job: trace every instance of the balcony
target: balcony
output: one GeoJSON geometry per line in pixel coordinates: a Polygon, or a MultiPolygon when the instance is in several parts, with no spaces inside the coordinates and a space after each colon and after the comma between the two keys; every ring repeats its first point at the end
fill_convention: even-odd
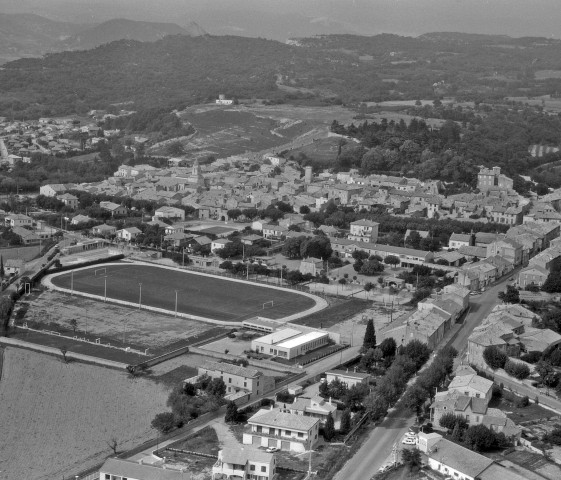
{"type": "Polygon", "coordinates": [[[212,471],[214,480],[218,480],[221,478],[215,475],[222,475],[224,480],[243,480],[246,474],[245,467],[240,465],[235,465],[224,463],[219,460],[213,465],[212,471]]]}

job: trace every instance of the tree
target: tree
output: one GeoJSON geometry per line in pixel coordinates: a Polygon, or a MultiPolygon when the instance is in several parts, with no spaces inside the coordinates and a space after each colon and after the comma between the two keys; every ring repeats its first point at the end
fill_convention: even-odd
{"type": "Polygon", "coordinates": [[[483,451],[488,450],[493,447],[495,441],[495,437],[494,433],[482,424],[469,427],[466,431],[464,437],[464,441],[469,448],[475,451],[483,451]]]}
{"type": "Polygon", "coordinates": [[[340,424],[340,429],[339,429],[342,434],[345,434],[349,432],[351,428],[351,412],[349,409],[345,409],[342,414],[340,424]]]}
{"type": "Polygon", "coordinates": [[[544,360],[540,360],[535,366],[535,370],[540,376],[543,383],[549,391],[549,387],[554,387],[558,381],[558,376],[555,370],[550,362],[544,360]]]}
{"type": "Polygon", "coordinates": [[[370,259],[363,263],[360,269],[360,273],[364,275],[370,276],[375,275],[384,271],[384,265],[376,259],[370,259]]]}
{"type": "Polygon", "coordinates": [[[402,449],[402,460],[404,464],[408,469],[409,471],[413,471],[419,469],[422,464],[421,451],[415,448],[416,449],[402,449]]]}
{"type": "Polygon", "coordinates": [[[389,255],[384,258],[384,263],[389,264],[387,265],[392,265],[392,268],[395,268],[396,265],[400,264],[400,260],[397,256],[391,255],[389,255]]]}
{"type": "Polygon", "coordinates": [[[239,414],[237,406],[234,401],[231,401],[227,404],[225,416],[225,421],[226,423],[230,423],[237,422],[238,418],[239,418],[239,414]]]}
{"type": "Polygon", "coordinates": [[[119,443],[117,438],[114,435],[107,443],[109,447],[113,452],[114,455],[118,454],[117,453],[117,448],[119,443]]]}
{"type": "Polygon", "coordinates": [[[68,354],[68,348],[64,345],[62,345],[59,349],[63,357],[63,361],[66,363],[68,363],[67,352],[68,354]]]}
{"type": "Polygon", "coordinates": [[[321,396],[326,397],[330,396],[329,395],[329,386],[326,380],[322,382],[320,382],[319,388],[319,392],[321,396]]]}
{"type": "Polygon", "coordinates": [[[165,434],[173,430],[176,426],[176,420],[174,414],[170,412],[164,412],[156,415],[151,423],[151,427],[159,431],[160,433],[165,434]]]}
{"type": "Polygon", "coordinates": [[[5,275],[5,271],[3,259],[3,256],[0,255],[0,277],[4,277],[5,275]]]}
{"type": "Polygon", "coordinates": [[[452,432],[452,438],[457,441],[461,441],[463,432],[458,421],[456,423],[452,432]]]}
{"type": "Polygon", "coordinates": [[[403,398],[403,402],[405,406],[412,410],[416,413],[417,417],[419,417],[421,413],[421,408],[426,401],[429,397],[429,392],[417,384],[416,384],[409,388],[406,392],[403,398]]]}
{"type": "Polygon", "coordinates": [[[226,392],[226,386],[222,378],[213,378],[210,382],[208,386],[205,391],[210,395],[214,397],[220,398],[224,396],[226,392]]]}
{"type": "Polygon", "coordinates": [[[395,340],[391,337],[384,339],[379,346],[380,350],[381,350],[384,357],[385,358],[394,356],[396,351],[397,346],[395,340]]]}
{"type": "Polygon", "coordinates": [[[489,367],[495,370],[504,367],[506,362],[508,358],[507,354],[496,346],[490,345],[485,348],[483,352],[483,358],[489,367]]]}
{"type": "Polygon", "coordinates": [[[74,329],[73,330],[74,334],[76,334],[76,330],[78,326],[78,323],[76,319],[74,318],[69,321],[70,326],[74,329]]]}
{"type": "Polygon", "coordinates": [[[430,356],[431,351],[426,344],[418,340],[411,340],[404,348],[403,353],[411,358],[415,363],[417,371],[427,360],[430,356]]]}
{"type": "Polygon", "coordinates": [[[332,415],[333,414],[329,413],[326,420],[323,430],[323,435],[325,440],[329,442],[334,438],[335,434],[334,420],[332,415]]]}
{"type": "Polygon", "coordinates": [[[309,214],[310,212],[310,208],[308,207],[309,206],[303,205],[299,208],[299,213],[303,215],[309,214]]]}
{"type": "Polygon", "coordinates": [[[548,276],[542,287],[543,292],[554,293],[561,292],[561,271],[552,271],[548,276]]]}
{"type": "Polygon", "coordinates": [[[376,392],[373,392],[365,398],[364,402],[363,402],[366,409],[370,414],[373,421],[376,421],[384,417],[387,413],[389,406],[388,402],[383,396],[376,392]]]}
{"type": "Polygon", "coordinates": [[[372,318],[370,318],[367,323],[366,329],[364,337],[362,350],[365,352],[372,348],[376,348],[376,337],[374,324],[372,318]]]}
{"type": "Polygon", "coordinates": [[[325,236],[315,236],[309,239],[305,238],[302,242],[300,248],[300,254],[302,258],[310,257],[321,258],[322,260],[326,260],[332,255],[333,251],[330,242],[329,238],[325,236]]]}
{"type": "Polygon", "coordinates": [[[505,292],[500,292],[499,291],[498,298],[505,303],[519,303],[520,299],[519,291],[513,286],[511,285],[507,285],[507,288],[505,292]]]}
{"type": "Polygon", "coordinates": [[[292,259],[301,258],[301,246],[306,237],[303,236],[292,238],[288,238],[285,242],[282,248],[282,254],[286,257],[292,259]]]}
{"type": "Polygon", "coordinates": [[[467,422],[465,418],[459,415],[455,415],[454,413],[447,413],[442,415],[439,421],[440,426],[449,430],[453,430],[458,423],[461,429],[467,428],[467,422]]]}
{"type": "Polygon", "coordinates": [[[169,144],[166,149],[167,153],[172,156],[180,156],[186,153],[183,145],[180,141],[176,141],[169,144]]]}

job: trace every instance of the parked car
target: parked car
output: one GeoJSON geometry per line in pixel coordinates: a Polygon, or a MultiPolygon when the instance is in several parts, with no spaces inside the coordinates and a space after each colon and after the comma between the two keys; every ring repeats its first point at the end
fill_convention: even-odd
{"type": "Polygon", "coordinates": [[[269,453],[274,453],[279,451],[279,448],[275,447],[270,447],[266,449],[266,452],[269,453]]]}
{"type": "Polygon", "coordinates": [[[402,444],[409,445],[416,445],[416,439],[411,437],[406,437],[402,440],[402,444]]]}

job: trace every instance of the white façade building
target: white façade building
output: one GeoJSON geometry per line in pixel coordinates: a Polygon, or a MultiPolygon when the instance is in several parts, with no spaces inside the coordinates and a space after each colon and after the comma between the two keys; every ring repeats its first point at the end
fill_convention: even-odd
{"type": "Polygon", "coordinates": [[[330,333],[317,330],[304,332],[293,328],[285,328],[256,339],[252,341],[251,346],[252,350],[257,352],[280,357],[289,360],[329,344],[330,333]]]}
{"type": "Polygon", "coordinates": [[[260,480],[276,480],[278,477],[276,470],[276,459],[274,455],[255,448],[246,446],[237,448],[225,448],[218,453],[218,459],[212,469],[212,480],[231,480],[235,479],[260,480]]]}
{"type": "Polygon", "coordinates": [[[250,444],[256,447],[275,447],[285,451],[304,452],[314,448],[318,441],[318,437],[320,420],[310,416],[298,415],[282,412],[277,409],[262,409],[248,419],[248,423],[243,433],[243,443],[248,445],[250,444]]]}

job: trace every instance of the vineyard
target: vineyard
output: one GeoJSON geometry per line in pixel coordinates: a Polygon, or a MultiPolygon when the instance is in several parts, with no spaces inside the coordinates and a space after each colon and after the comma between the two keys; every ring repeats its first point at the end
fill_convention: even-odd
{"type": "Polygon", "coordinates": [[[168,393],[163,387],[147,380],[130,378],[124,373],[93,366],[74,363],[65,364],[60,359],[23,350],[7,348],[4,354],[4,362],[0,390],[0,401],[5,407],[0,412],[0,422],[2,433],[0,437],[0,471],[2,480],[49,480],[55,478],[69,478],[70,475],[101,462],[112,453],[109,444],[114,437],[118,443],[118,451],[126,450],[154,436],[149,424],[155,412],[164,411],[168,393]]]}

